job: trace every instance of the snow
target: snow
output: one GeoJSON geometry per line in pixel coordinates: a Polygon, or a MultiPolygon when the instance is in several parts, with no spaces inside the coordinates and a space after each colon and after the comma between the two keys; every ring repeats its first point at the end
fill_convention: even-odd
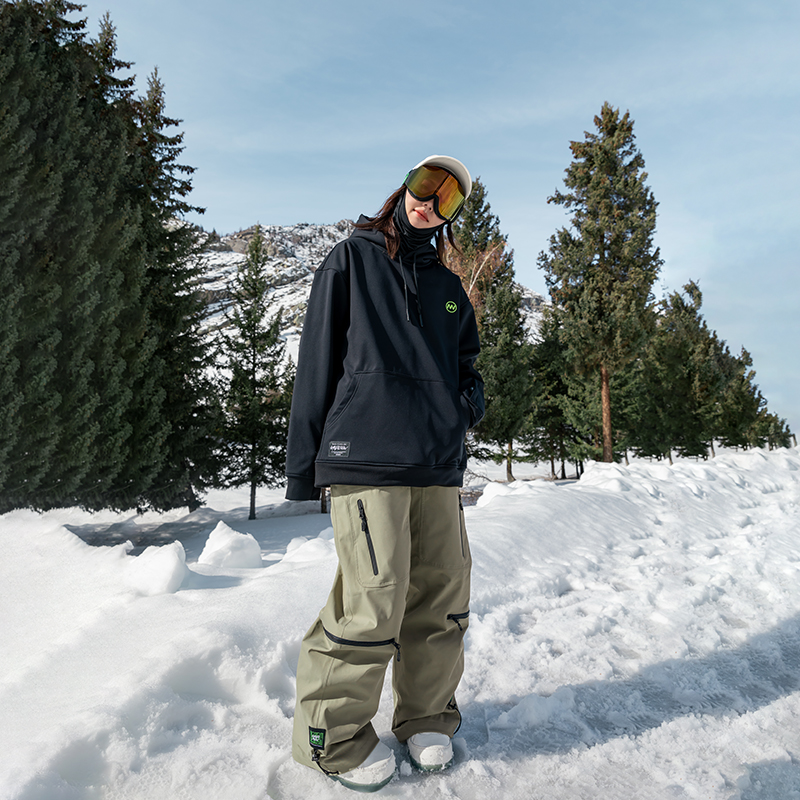
{"type": "MultiPolygon", "coordinates": [[[[514,484],[488,483],[479,502],[464,508],[474,563],[470,626],[466,635],[466,670],[457,696],[465,721],[455,740],[456,764],[446,773],[425,776],[412,771],[404,749],[391,736],[391,693],[387,682],[375,728],[398,755],[399,775],[379,796],[403,798],[544,798],[784,800],[800,795],[800,449],[724,453],[709,462],[590,464],[580,481],[552,482],[538,478],[542,471],[518,465],[514,484]]],[[[277,490],[260,493],[259,519],[249,522],[247,491],[213,492],[195,513],[129,515],[71,509],[41,514],[21,510],[0,517],[0,625],[0,797],[16,800],[137,800],[353,797],[352,792],[291,761],[289,747],[299,641],[327,596],[336,565],[332,528],[316,503],[287,503],[277,490]]],[[[490,466],[486,475],[500,478],[505,468],[490,466]]]]}
{"type": "Polygon", "coordinates": [[[133,589],[146,596],[176,592],[180,588],[188,574],[185,551],[180,541],[163,546],[149,546],[139,556],[126,565],[125,574],[126,581],[133,589]]]}
{"type": "Polygon", "coordinates": [[[263,566],[260,546],[255,538],[250,534],[243,534],[233,530],[221,520],[211,532],[197,563],[219,568],[259,568],[263,566]]]}

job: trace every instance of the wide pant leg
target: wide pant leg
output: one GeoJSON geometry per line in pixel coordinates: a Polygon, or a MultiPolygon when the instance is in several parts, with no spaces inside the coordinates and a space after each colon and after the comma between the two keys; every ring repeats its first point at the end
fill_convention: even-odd
{"type": "Polygon", "coordinates": [[[332,514],[339,565],[328,601],[303,640],[298,666],[292,757],[308,766],[318,766],[326,772],[344,772],[360,764],[379,741],[371,723],[378,706],[386,667],[394,656],[393,681],[396,708],[393,728],[401,741],[419,730],[439,731],[452,735],[461,720],[452,698],[463,668],[463,631],[466,627],[469,587],[469,551],[459,506],[457,487],[381,487],[332,486],[332,514]]]}
{"type": "Polygon", "coordinates": [[[464,659],[463,636],[468,625],[471,559],[459,494],[457,487],[426,487],[415,490],[411,504],[412,551],[409,589],[399,638],[403,659],[393,665],[393,689],[395,706],[392,729],[401,742],[418,732],[437,732],[452,736],[462,721],[455,700],[455,691],[463,674],[464,659]]]}

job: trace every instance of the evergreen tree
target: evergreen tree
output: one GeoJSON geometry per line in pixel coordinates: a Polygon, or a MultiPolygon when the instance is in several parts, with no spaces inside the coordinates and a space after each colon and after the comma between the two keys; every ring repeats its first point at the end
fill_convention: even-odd
{"type": "Polygon", "coordinates": [[[486,295],[494,284],[512,281],[514,277],[513,262],[513,251],[507,250],[507,237],[500,232],[499,219],[492,211],[486,196],[486,189],[479,177],[474,180],[471,193],[453,227],[454,236],[459,250],[450,249],[448,253],[448,265],[460,278],[476,314],[476,318],[481,329],[486,295]]]}
{"type": "Polygon", "coordinates": [[[78,503],[91,482],[90,471],[101,427],[100,412],[121,410],[109,386],[98,379],[97,354],[115,340],[114,321],[121,308],[114,248],[121,237],[115,218],[115,195],[126,166],[126,141],[117,110],[110,108],[98,79],[104,71],[83,39],[83,23],[69,23],[64,16],[80,7],[65,2],[4,4],[0,10],[0,88],[4,138],[0,167],[3,176],[0,205],[0,272],[14,287],[2,296],[8,304],[7,328],[17,340],[12,347],[7,337],[0,353],[0,373],[5,383],[0,449],[6,453],[4,475],[0,475],[3,508],[27,505],[39,508],[78,503]],[[13,374],[13,386],[6,381],[13,374]]]}
{"type": "Polygon", "coordinates": [[[705,456],[708,449],[708,430],[704,414],[705,403],[715,395],[717,387],[713,367],[713,343],[709,332],[699,313],[703,297],[695,283],[691,282],[683,288],[687,296],[675,292],[661,302],[651,336],[634,368],[635,407],[629,433],[633,448],[639,455],[672,459],[673,450],[687,456],[705,456]]]}
{"type": "Polygon", "coordinates": [[[270,284],[266,272],[267,256],[266,245],[260,226],[256,226],[255,232],[249,244],[246,260],[240,265],[231,293],[233,303],[230,330],[223,338],[223,363],[230,376],[226,397],[227,424],[225,428],[226,458],[222,481],[229,486],[250,485],[250,519],[256,519],[256,489],[261,484],[279,485],[283,483],[289,415],[294,368],[284,366],[285,344],[280,336],[281,310],[270,318],[269,300],[270,284]]]}
{"type": "Polygon", "coordinates": [[[483,378],[486,407],[486,415],[473,432],[475,440],[486,446],[474,449],[473,454],[479,458],[490,458],[499,463],[505,460],[508,481],[513,481],[512,460],[526,457],[514,448],[514,441],[522,431],[532,402],[532,383],[531,364],[533,347],[527,338],[521,315],[521,298],[518,291],[509,280],[491,287],[486,299],[483,328],[481,336],[481,351],[476,364],[483,378]]]}
{"type": "Polygon", "coordinates": [[[582,442],[579,433],[569,421],[565,412],[568,396],[566,349],[559,336],[559,325],[557,317],[547,308],[533,345],[531,356],[532,390],[532,407],[520,438],[528,454],[536,461],[546,460],[550,463],[551,477],[557,478],[556,461],[560,462],[560,475],[562,479],[566,478],[565,463],[570,456],[577,461],[583,460],[576,451],[582,442]]]}
{"type": "Polygon", "coordinates": [[[153,338],[153,348],[139,394],[147,401],[136,420],[136,427],[145,428],[144,447],[135,453],[137,462],[152,467],[152,476],[146,490],[136,499],[139,505],[162,510],[185,505],[194,510],[200,503],[198,493],[213,482],[219,465],[215,457],[220,421],[215,389],[207,373],[212,359],[200,326],[207,311],[197,284],[200,271],[198,230],[183,220],[186,213],[204,210],[188,203],[193,168],[178,163],[183,147],[183,134],[170,132],[180,121],[166,116],[164,87],[156,71],[149,77],[147,94],[136,103],[137,136],[133,148],[139,192],[133,196],[142,218],[141,246],[147,260],[144,281],[147,303],[147,334],[153,338]]]}
{"type": "Polygon", "coordinates": [[[771,450],[779,448],[787,448],[792,446],[792,434],[785,419],[780,418],[775,414],[766,411],[766,408],[763,415],[759,420],[757,431],[759,437],[771,450]]]}
{"type": "Polygon", "coordinates": [[[713,421],[714,437],[725,447],[763,446],[766,438],[758,435],[763,429],[759,422],[767,417],[766,402],[754,381],[755,371],[751,369],[753,362],[749,352],[743,347],[739,356],[732,356],[726,344],[722,343],[717,352],[718,365],[723,377],[722,390],[717,400],[713,421]]]}
{"type": "Polygon", "coordinates": [[[571,141],[573,161],[566,171],[565,185],[569,192],[557,192],[547,200],[572,210],[571,228],[563,228],[550,238],[549,254],[542,253],[539,258],[562,329],[562,338],[568,349],[569,361],[580,375],[599,377],[604,461],[613,461],[613,433],[611,415],[611,376],[636,358],[647,336],[651,289],[662,263],[657,249],[652,246],[657,204],[645,183],[644,160],[634,144],[633,123],[627,112],[622,116],[606,102],[595,121],[598,133],[586,133],[584,142],[571,141]]]}
{"type": "Polygon", "coordinates": [[[163,116],[163,86],[152,86],[141,103],[133,99],[132,79],[118,76],[130,65],[117,59],[115,32],[106,15],[97,41],[86,41],[83,22],[71,22],[65,17],[81,7],[63,0],[20,0],[0,5],[0,410],[0,509],[70,505],[128,508],[145,503],[161,508],[192,501],[197,472],[212,473],[206,458],[213,432],[211,390],[203,383],[204,349],[199,333],[200,301],[192,286],[195,268],[189,266],[194,238],[191,229],[173,221],[192,208],[185,202],[191,170],[176,163],[181,138],[163,133],[174,122],[163,116]]]}

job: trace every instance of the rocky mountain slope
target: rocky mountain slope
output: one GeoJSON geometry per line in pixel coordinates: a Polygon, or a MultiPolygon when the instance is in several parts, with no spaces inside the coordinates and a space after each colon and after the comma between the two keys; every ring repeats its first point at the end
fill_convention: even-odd
{"type": "MultiPolygon", "coordinates": [[[[287,352],[296,360],[297,350],[314,273],[332,247],[338,242],[348,237],[353,229],[352,220],[342,220],[329,226],[301,223],[290,226],[262,225],[269,258],[267,268],[270,278],[273,309],[283,308],[284,320],[283,334],[287,342],[287,352]]],[[[245,258],[248,245],[256,230],[255,226],[221,237],[207,234],[202,256],[203,272],[201,284],[211,311],[207,321],[208,328],[214,328],[225,324],[225,310],[230,304],[229,286],[238,266],[245,258]]],[[[547,301],[540,295],[520,285],[523,298],[523,311],[526,327],[533,336],[538,329],[543,308],[547,301]]]]}

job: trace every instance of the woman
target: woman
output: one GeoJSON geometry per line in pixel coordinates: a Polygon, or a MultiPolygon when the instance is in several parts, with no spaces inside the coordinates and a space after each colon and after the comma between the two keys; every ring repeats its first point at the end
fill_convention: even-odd
{"type": "Polygon", "coordinates": [[[471,192],[471,177],[462,162],[448,156],[430,156],[413,168],[374,218],[361,217],[352,236],[335,246],[316,273],[301,340],[290,422],[287,462],[288,500],[317,499],[320,487],[331,486],[331,510],[339,564],[328,602],[303,640],[298,667],[292,755],[298,762],[323,771],[351,788],[370,792],[390,781],[395,769],[394,753],[379,740],[370,721],[377,710],[386,666],[393,657],[394,735],[408,745],[412,763],[423,770],[444,769],[452,760],[451,738],[461,723],[454,693],[463,671],[463,635],[468,623],[470,557],[459,496],[466,464],[464,434],[484,416],[483,383],[473,364],[480,351],[474,313],[458,278],[445,267],[444,232],[454,246],[451,225],[471,192]]]}

